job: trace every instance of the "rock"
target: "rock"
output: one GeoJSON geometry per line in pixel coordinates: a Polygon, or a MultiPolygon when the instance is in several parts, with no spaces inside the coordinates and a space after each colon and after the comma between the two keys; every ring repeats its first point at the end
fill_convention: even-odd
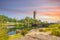
{"type": "Polygon", "coordinates": [[[15,39],[16,40],[60,40],[60,37],[56,37],[56,36],[49,35],[50,33],[45,32],[41,32],[34,30],[36,31],[31,31],[25,36],[24,37],[15,39]]]}
{"type": "Polygon", "coordinates": [[[41,32],[32,32],[26,35],[26,36],[21,38],[20,40],[60,40],[60,37],[53,36],[48,34],[49,33],[41,32]]]}

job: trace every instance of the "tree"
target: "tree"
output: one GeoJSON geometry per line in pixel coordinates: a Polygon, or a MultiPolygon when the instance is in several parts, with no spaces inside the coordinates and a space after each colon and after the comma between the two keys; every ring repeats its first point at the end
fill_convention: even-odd
{"type": "Polygon", "coordinates": [[[9,20],[7,21],[12,22],[18,22],[17,19],[13,18],[9,18],[9,20]]]}
{"type": "Polygon", "coordinates": [[[0,15],[0,23],[3,23],[8,21],[8,17],[3,15],[0,15]]]}
{"type": "Polygon", "coordinates": [[[0,25],[0,40],[8,40],[8,36],[7,35],[8,32],[7,27],[3,26],[0,25]]]}

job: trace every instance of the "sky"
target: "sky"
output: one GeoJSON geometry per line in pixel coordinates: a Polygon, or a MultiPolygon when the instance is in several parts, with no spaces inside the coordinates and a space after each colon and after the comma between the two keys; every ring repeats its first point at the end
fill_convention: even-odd
{"type": "Polygon", "coordinates": [[[33,12],[35,9],[36,13],[36,19],[43,21],[54,22],[59,22],[60,20],[60,0],[0,0],[0,15],[5,15],[12,18],[21,19],[25,18],[27,16],[29,17],[33,17],[33,12]]]}

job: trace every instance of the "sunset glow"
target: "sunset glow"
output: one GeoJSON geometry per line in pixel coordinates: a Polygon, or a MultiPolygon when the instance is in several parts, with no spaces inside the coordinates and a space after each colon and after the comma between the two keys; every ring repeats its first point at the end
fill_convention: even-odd
{"type": "Polygon", "coordinates": [[[0,0],[0,15],[6,15],[6,16],[15,18],[20,19],[27,17],[25,16],[33,17],[33,11],[35,10],[37,14],[37,17],[36,18],[43,21],[54,22],[58,22],[60,19],[60,0],[0,0]]]}

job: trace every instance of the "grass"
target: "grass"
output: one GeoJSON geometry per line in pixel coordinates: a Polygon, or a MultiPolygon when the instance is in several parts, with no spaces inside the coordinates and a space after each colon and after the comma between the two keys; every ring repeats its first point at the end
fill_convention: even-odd
{"type": "Polygon", "coordinates": [[[9,40],[12,40],[17,38],[21,38],[23,36],[19,33],[17,34],[11,35],[9,36],[9,40]]]}

